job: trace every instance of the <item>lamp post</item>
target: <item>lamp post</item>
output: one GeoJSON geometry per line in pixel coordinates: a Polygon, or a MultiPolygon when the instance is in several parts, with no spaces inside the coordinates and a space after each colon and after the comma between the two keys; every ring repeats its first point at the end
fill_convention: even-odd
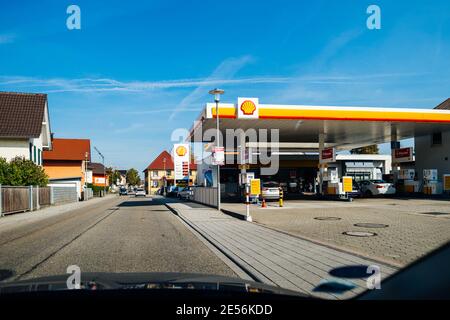
{"type": "Polygon", "coordinates": [[[163,185],[163,195],[165,198],[166,194],[167,183],[166,168],[166,158],[163,158],[164,175],[163,180],[164,178],[163,185]]]}
{"type": "Polygon", "coordinates": [[[87,186],[87,174],[88,166],[89,152],[85,152],[85,166],[84,170],[85,172],[84,177],[85,175],[84,179],[85,177],[84,182],[84,186],[86,190],[87,186]]]}
{"type": "MultiPolygon", "coordinates": [[[[209,93],[210,94],[214,96],[214,100],[216,104],[216,127],[217,133],[216,148],[220,147],[220,139],[219,118],[219,110],[220,94],[224,94],[224,90],[216,88],[217,89],[210,90],[209,93]]],[[[220,212],[221,209],[221,198],[220,177],[220,165],[221,164],[217,163],[217,202],[217,207],[220,212]]]]}
{"type": "Polygon", "coordinates": [[[105,166],[104,157],[102,153],[94,146],[94,148],[98,154],[99,154],[102,159],[103,168],[104,184],[104,194],[103,194],[105,197],[106,193],[106,177],[105,166]]]}

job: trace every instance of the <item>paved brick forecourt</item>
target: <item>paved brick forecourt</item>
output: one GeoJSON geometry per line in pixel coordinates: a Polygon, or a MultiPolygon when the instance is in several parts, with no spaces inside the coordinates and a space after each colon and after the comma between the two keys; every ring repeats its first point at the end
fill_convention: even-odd
{"type": "Polygon", "coordinates": [[[365,265],[379,265],[383,278],[395,272],[396,268],[367,259],[304,240],[251,223],[234,218],[209,208],[193,208],[185,204],[177,203],[169,203],[170,207],[177,212],[180,217],[187,222],[198,232],[240,265],[249,271],[262,282],[328,299],[342,299],[351,297],[366,289],[366,281],[362,279],[345,279],[353,282],[357,287],[344,294],[331,294],[312,291],[324,280],[336,279],[328,273],[333,269],[346,266],[365,265]]]}

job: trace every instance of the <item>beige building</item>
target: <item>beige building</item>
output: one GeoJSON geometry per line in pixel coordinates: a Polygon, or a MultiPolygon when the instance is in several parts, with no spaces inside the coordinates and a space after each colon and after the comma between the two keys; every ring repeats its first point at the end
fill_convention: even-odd
{"type": "MultiPolygon", "coordinates": [[[[148,194],[154,194],[161,188],[165,186],[169,187],[175,185],[174,178],[174,165],[172,157],[168,152],[164,150],[160,155],[151,162],[147,168],[143,171],[145,175],[145,189],[148,194]]],[[[189,185],[196,184],[197,172],[197,168],[195,163],[190,163],[190,168],[189,185]]],[[[177,181],[178,185],[181,181],[177,181]]]]}

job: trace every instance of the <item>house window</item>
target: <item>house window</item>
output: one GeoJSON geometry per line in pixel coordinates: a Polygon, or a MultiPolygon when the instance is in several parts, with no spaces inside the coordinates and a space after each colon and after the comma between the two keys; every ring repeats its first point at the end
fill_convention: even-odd
{"type": "Polygon", "coordinates": [[[29,160],[33,161],[32,155],[32,151],[33,147],[32,143],[29,143],[29,160]]]}
{"type": "Polygon", "coordinates": [[[436,132],[438,133],[433,133],[432,138],[432,146],[438,146],[442,145],[442,133],[440,132],[436,132]]]}
{"type": "Polygon", "coordinates": [[[157,177],[158,175],[158,171],[152,171],[152,175],[153,177],[157,177]]]}
{"type": "Polygon", "coordinates": [[[42,165],[42,153],[41,149],[38,149],[38,165],[42,165]]]}
{"type": "Polygon", "coordinates": [[[171,176],[172,172],[172,170],[166,170],[166,176],[171,176]]]}
{"type": "Polygon", "coordinates": [[[36,152],[36,146],[33,146],[33,160],[36,164],[37,159],[36,152]]]}

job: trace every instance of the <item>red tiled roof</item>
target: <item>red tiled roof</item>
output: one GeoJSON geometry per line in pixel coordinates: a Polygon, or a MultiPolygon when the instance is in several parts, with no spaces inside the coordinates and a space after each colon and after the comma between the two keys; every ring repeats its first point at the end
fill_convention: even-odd
{"type": "Polygon", "coordinates": [[[443,102],[433,109],[450,110],[450,98],[449,98],[443,102]]]}
{"type": "MultiPolygon", "coordinates": [[[[104,167],[102,163],[89,163],[88,165],[88,169],[91,170],[92,170],[93,174],[102,175],[103,175],[104,171],[104,167]]],[[[107,171],[105,167],[105,172],[107,171]]]]}
{"type": "Polygon", "coordinates": [[[47,94],[20,93],[14,92],[0,92],[0,136],[7,137],[15,137],[36,138],[40,136],[42,128],[42,122],[44,121],[45,109],[47,98],[47,94]]]}
{"type": "MultiPolygon", "coordinates": [[[[172,170],[174,169],[174,165],[172,157],[165,149],[164,151],[159,154],[158,157],[153,160],[144,171],[149,170],[164,170],[164,168],[167,170],[172,170]],[[164,163],[164,159],[166,159],[165,165],[164,163]]],[[[196,168],[196,164],[192,162],[190,164],[190,168],[195,170],[196,168]]]]}
{"type": "Polygon", "coordinates": [[[52,142],[53,146],[52,151],[43,151],[43,160],[85,160],[86,158],[85,154],[88,152],[88,161],[90,161],[91,150],[90,149],[90,139],[65,139],[55,138],[52,142]]]}

